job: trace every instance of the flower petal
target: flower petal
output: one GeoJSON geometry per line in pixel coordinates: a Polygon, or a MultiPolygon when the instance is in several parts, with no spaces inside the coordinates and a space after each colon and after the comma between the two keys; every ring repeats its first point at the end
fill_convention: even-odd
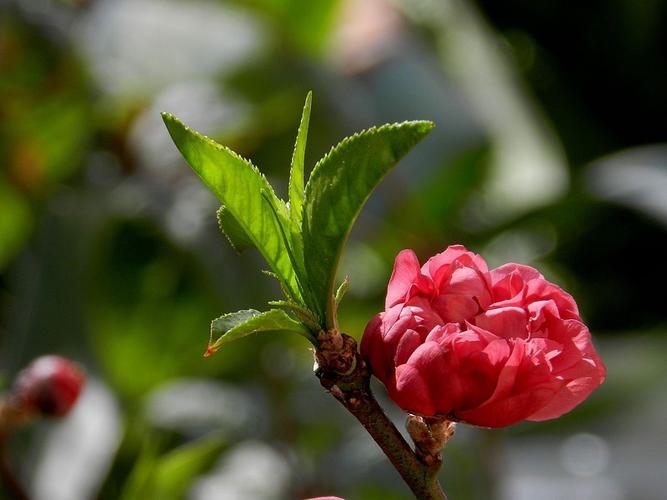
{"type": "Polygon", "coordinates": [[[559,391],[540,409],[530,415],[526,420],[537,421],[541,421],[556,418],[570,411],[588,397],[594,389],[600,385],[605,377],[583,377],[571,381],[559,391]]]}
{"type": "Polygon", "coordinates": [[[502,398],[495,401],[472,410],[457,412],[456,416],[465,422],[479,426],[496,428],[503,427],[514,424],[526,419],[529,416],[538,408],[554,396],[559,387],[555,381],[553,384],[547,384],[529,391],[513,395],[506,398],[502,398]]]}
{"type": "Polygon", "coordinates": [[[409,412],[425,416],[432,416],[436,414],[435,406],[431,398],[429,390],[423,376],[417,368],[409,364],[405,364],[396,368],[395,379],[394,384],[390,383],[387,387],[391,398],[403,409],[409,412]]]}
{"type": "Polygon", "coordinates": [[[385,308],[387,309],[403,301],[406,297],[410,288],[420,274],[420,267],[418,259],[414,251],[408,249],[404,249],[396,256],[393,271],[387,289],[387,294],[385,302],[385,308]]]}
{"type": "Polygon", "coordinates": [[[475,324],[480,327],[500,337],[509,338],[528,338],[528,316],[526,312],[523,308],[515,307],[501,307],[503,308],[490,309],[475,317],[475,324]]]}

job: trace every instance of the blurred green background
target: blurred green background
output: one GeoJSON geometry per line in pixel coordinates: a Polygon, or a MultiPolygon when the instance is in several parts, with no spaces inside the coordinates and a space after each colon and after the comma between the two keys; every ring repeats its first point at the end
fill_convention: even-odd
{"type": "MultiPolygon", "coordinates": [[[[342,273],[350,276],[352,285],[340,312],[343,329],[359,338],[367,321],[380,309],[395,253],[413,247],[422,260],[455,242],[481,253],[492,267],[511,260],[536,266],[575,296],[609,371],[607,382],[581,407],[557,421],[488,431],[461,426],[446,450],[441,478],[451,499],[663,499],[667,484],[667,394],[665,288],[667,281],[667,74],[665,70],[667,1],[609,1],[317,0],[178,1],[172,0],[2,0],[0,12],[0,382],[6,387],[20,368],[38,354],[55,352],[77,359],[90,374],[87,389],[75,412],[62,422],[45,422],[12,436],[11,455],[22,480],[37,500],[118,499],[293,499],[332,493],[349,499],[388,500],[410,498],[408,490],[365,432],[322,390],[312,374],[312,357],[303,338],[257,336],[231,345],[209,359],[202,358],[212,317],[242,308],[262,308],[280,292],[253,250],[237,256],[216,228],[214,200],[180,158],[158,115],[166,110],[253,160],[284,196],[293,140],[307,89],[315,93],[306,163],[310,166],[343,136],[370,125],[407,119],[432,119],[438,127],[384,182],[361,215],[345,253],[342,273]]],[[[404,417],[377,388],[376,392],[401,429],[404,417]]]]}

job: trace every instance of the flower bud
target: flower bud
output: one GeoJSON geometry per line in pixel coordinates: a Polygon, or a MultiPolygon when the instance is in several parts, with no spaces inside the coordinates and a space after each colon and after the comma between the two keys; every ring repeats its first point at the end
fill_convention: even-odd
{"type": "Polygon", "coordinates": [[[78,398],[85,380],[84,374],[76,364],[66,358],[54,355],[47,355],[35,359],[19,373],[14,383],[13,392],[16,405],[26,412],[46,416],[63,416],[69,412],[78,398]]]}

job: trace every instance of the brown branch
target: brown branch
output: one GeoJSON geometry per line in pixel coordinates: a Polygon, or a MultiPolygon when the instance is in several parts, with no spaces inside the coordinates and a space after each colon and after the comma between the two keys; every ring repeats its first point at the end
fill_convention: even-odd
{"type": "Polygon", "coordinates": [[[32,420],[32,416],[27,412],[22,410],[20,406],[11,396],[3,395],[0,399],[0,483],[12,499],[17,500],[30,500],[28,495],[16,475],[9,458],[7,447],[7,436],[15,429],[24,425],[32,420]]]}
{"type": "Polygon", "coordinates": [[[16,476],[9,460],[4,442],[4,438],[0,437],[0,479],[6,490],[9,493],[10,497],[16,500],[31,500],[16,476]]]}
{"type": "Polygon", "coordinates": [[[353,338],[335,331],[320,333],[319,339],[320,347],[316,352],[317,369],[316,374],[322,384],[364,427],[380,447],[418,499],[423,500],[446,500],[446,496],[439,484],[437,474],[441,464],[441,459],[424,461],[413,450],[381,408],[370,390],[370,373],[365,363],[358,353],[356,342],[353,338]]]}

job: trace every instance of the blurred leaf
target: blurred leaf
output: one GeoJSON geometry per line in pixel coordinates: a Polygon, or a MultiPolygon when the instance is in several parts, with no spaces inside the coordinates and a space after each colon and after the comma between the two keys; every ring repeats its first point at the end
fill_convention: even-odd
{"type": "Polygon", "coordinates": [[[93,248],[87,283],[87,320],[95,353],[104,369],[106,378],[120,394],[126,397],[137,397],[171,377],[188,375],[192,376],[218,373],[222,368],[220,364],[203,363],[201,359],[202,344],[198,341],[197,332],[206,332],[220,304],[221,298],[211,286],[211,277],[200,267],[195,255],[176,245],[154,225],[143,220],[115,220],[103,229],[93,248]]]}
{"type": "Polygon", "coordinates": [[[275,23],[282,31],[284,35],[301,50],[309,55],[318,55],[325,43],[334,19],[335,10],[340,1],[336,0],[254,0],[254,3],[274,17],[275,23]]]}
{"type": "Polygon", "coordinates": [[[51,184],[59,182],[71,175],[79,168],[91,135],[90,126],[90,107],[79,94],[72,93],[50,97],[23,110],[20,120],[13,120],[11,136],[14,140],[13,168],[19,171],[22,182],[29,190],[38,190],[42,184],[51,184]]]}
{"type": "Polygon", "coordinates": [[[312,99],[312,92],[308,92],[303,110],[292,157],[289,182],[289,191],[290,217],[297,228],[301,228],[302,222],[303,203],[304,195],[304,167],[305,155],[312,99]]]}
{"type": "Polygon", "coordinates": [[[420,187],[415,194],[414,201],[423,207],[423,216],[428,218],[440,227],[452,224],[454,218],[452,215],[458,213],[470,198],[471,193],[475,190],[480,188],[487,175],[491,158],[491,149],[486,145],[467,150],[457,155],[440,168],[436,169],[434,175],[429,177],[420,187]]]}
{"type": "Polygon", "coordinates": [[[375,127],[346,138],[321,159],[314,168],[306,187],[303,227],[304,257],[307,273],[317,301],[318,312],[328,328],[334,327],[334,285],[339,260],[347,237],[358,214],[376,186],[392,167],[432,129],[433,123],[425,121],[414,121],[375,127]]]}
{"type": "Polygon", "coordinates": [[[225,447],[226,443],[222,436],[207,437],[180,447],[163,456],[159,461],[155,470],[154,479],[154,493],[145,498],[158,498],[162,500],[180,499],[184,497],[194,478],[211,467],[225,447]]]}
{"type": "Polygon", "coordinates": [[[0,15],[0,124],[0,159],[12,182],[28,195],[41,194],[73,173],[80,167],[93,133],[91,96],[83,67],[79,58],[59,44],[54,44],[52,37],[16,17],[0,15]]]}
{"type": "Polygon", "coordinates": [[[663,225],[667,226],[667,165],[667,143],[639,147],[621,151],[605,157],[592,163],[586,170],[587,187],[594,195],[603,199],[633,208],[655,219],[663,225]]]}
{"type": "Polygon", "coordinates": [[[210,345],[207,353],[215,352],[222,345],[254,333],[292,332],[303,336],[314,343],[314,338],[309,329],[299,322],[294,320],[282,310],[274,309],[266,312],[261,312],[254,310],[244,310],[224,315],[212,321],[211,326],[211,339],[218,337],[216,341],[210,345]]]}
{"type": "Polygon", "coordinates": [[[471,232],[475,233],[475,227],[465,215],[476,193],[480,193],[488,175],[491,158],[491,148],[486,144],[471,148],[446,159],[411,192],[403,203],[397,203],[393,208],[390,221],[383,225],[382,236],[374,245],[379,252],[383,252],[386,259],[393,261],[394,248],[408,246],[431,251],[439,248],[443,241],[451,242],[469,240],[471,232]],[[420,221],[419,226],[415,226],[416,219],[420,221]],[[386,254],[387,250],[391,250],[391,255],[386,254]]]}
{"type": "Polygon", "coordinates": [[[20,249],[29,234],[32,223],[32,217],[29,205],[27,200],[14,190],[5,181],[0,175],[0,270],[20,249]]]}
{"type": "Polygon", "coordinates": [[[212,435],[178,447],[160,457],[158,453],[158,447],[155,440],[146,441],[142,452],[134,467],[121,495],[121,500],[141,500],[149,498],[164,500],[178,500],[184,498],[194,479],[208,470],[218,457],[226,445],[226,441],[220,435],[212,435]]]}
{"type": "Polygon", "coordinates": [[[284,203],[277,198],[272,188],[264,176],[248,161],[210,139],[188,128],[171,114],[163,113],[162,117],[174,142],[192,168],[223,204],[230,217],[234,219],[261,253],[295,300],[302,301],[296,275],[289,254],[288,242],[284,237],[284,227],[289,228],[290,223],[284,203]]]}
{"type": "Polygon", "coordinates": [[[150,486],[152,477],[158,458],[159,449],[158,440],[149,435],[143,441],[140,454],[134,463],[134,465],[119,497],[119,500],[139,500],[143,498],[150,486]]]}
{"type": "Polygon", "coordinates": [[[238,222],[223,204],[218,210],[216,214],[219,228],[228,240],[232,247],[239,253],[248,248],[253,246],[253,242],[238,222]]]}

